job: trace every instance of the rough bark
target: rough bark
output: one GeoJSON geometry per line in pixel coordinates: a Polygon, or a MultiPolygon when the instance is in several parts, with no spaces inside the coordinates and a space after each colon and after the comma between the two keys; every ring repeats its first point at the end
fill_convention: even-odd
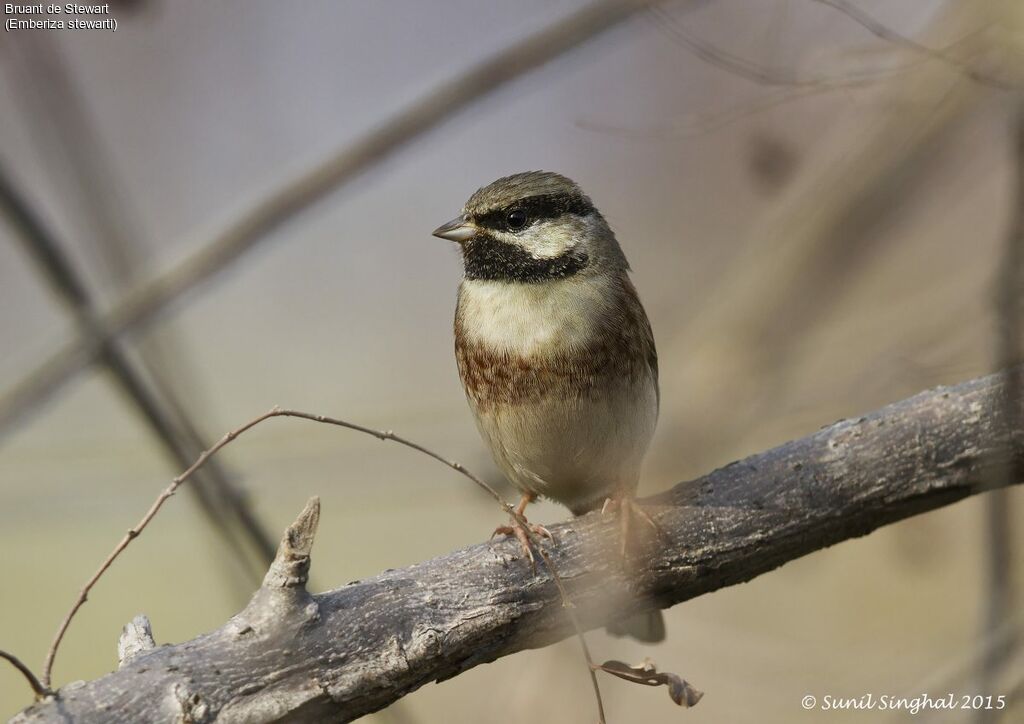
{"type": "MultiPolygon", "coordinates": [[[[249,605],[221,628],[182,644],[139,650],[115,672],[91,682],[72,684],[15,717],[15,722],[115,722],[170,721],[201,722],[348,721],[381,708],[430,681],[446,679],[472,667],[524,649],[545,646],[572,634],[555,586],[544,568],[532,572],[513,540],[482,543],[406,569],[394,570],[316,596],[304,588],[319,505],[313,500],[284,536],[276,561],[249,605]]],[[[809,436],[731,464],[646,501],[670,541],[653,540],[625,573],[618,556],[618,523],[595,513],[550,528],[558,541],[549,551],[575,602],[580,622],[589,629],[645,608],[665,607],[725,586],[746,581],[795,558],[909,516],[943,506],[992,486],[1010,458],[1024,454],[1024,434],[1005,425],[1002,375],[996,375],[926,392],[861,418],[840,421],[809,436]]]]}

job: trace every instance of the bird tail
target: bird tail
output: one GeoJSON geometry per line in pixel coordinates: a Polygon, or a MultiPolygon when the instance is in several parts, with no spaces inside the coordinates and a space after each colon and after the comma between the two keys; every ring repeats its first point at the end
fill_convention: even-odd
{"type": "Polygon", "coordinates": [[[628,636],[644,643],[658,643],[664,640],[666,636],[666,629],[662,611],[658,609],[630,616],[608,625],[606,629],[609,634],[618,637],[628,636]]]}

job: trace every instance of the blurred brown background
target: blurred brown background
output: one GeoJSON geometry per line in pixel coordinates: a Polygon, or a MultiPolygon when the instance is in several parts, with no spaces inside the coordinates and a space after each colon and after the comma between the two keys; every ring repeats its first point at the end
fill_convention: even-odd
{"type": "MultiPolygon", "coordinates": [[[[429,236],[479,186],[516,170],[554,169],[578,180],[618,231],[655,331],[662,365],[662,414],[641,490],[647,493],[926,388],[984,374],[996,366],[995,280],[1017,201],[1012,123],[1024,73],[1014,1],[861,0],[854,6],[893,32],[887,37],[846,5],[806,0],[667,2],[632,15],[523,76],[493,89],[311,205],[285,216],[255,245],[118,342],[167,416],[192,422],[206,443],[277,403],[394,430],[495,477],[460,390],[452,350],[451,318],[461,266],[453,247],[429,236]]],[[[111,6],[118,32],[12,31],[0,43],[0,164],[86,281],[98,312],[116,309],[124,294],[185,261],[281,189],[480,61],[585,8],[585,2],[276,2],[140,0],[111,6]]],[[[610,722],[909,721],[905,713],[802,711],[802,696],[1013,694],[1019,722],[1024,664],[1018,647],[992,690],[981,690],[977,661],[984,655],[991,512],[982,496],[802,559],[755,581],[680,605],[668,612],[669,641],[652,649],[591,633],[596,658],[653,659],[707,692],[698,708],[681,713],[662,692],[602,679],[610,722]]],[[[19,385],[86,328],[52,292],[5,216],[0,233],[0,644],[38,670],[53,631],[83,582],[181,465],[175,464],[110,369],[92,365],[19,407],[19,385]]],[[[223,480],[245,491],[256,515],[275,538],[311,494],[322,496],[324,514],[314,554],[313,584],[324,589],[480,541],[502,517],[468,482],[424,457],[364,436],[293,420],[275,420],[222,453],[223,480]]],[[[236,521],[215,525],[183,490],[100,583],[70,631],[55,668],[55,684],[93,678],[116,667],[116,635],[136,612],[150,615],[158,642],[180,642],[219,625],[245,602],[258,564],[236,521]]],[[[592,721],[594,705],[576,643],[523,653],[420,690],[369,722],[592,721]]],[[[995,543],[1014,554],[1006,597],[1021,602],[1024,529],[1013,516],[1010,535],[995,543]]],[[[12,669],[0,666],[0,716],[29,704],[29,690],[12,669]]],[[[932,712],[913,721],[975,721],[968,712],[932,712]]],[[[557,521],[567,511],[544,503],[531,518],[557,521]]],[[[1001,505],[1020,514],[1024,499],[1017,489],[1001,505]]],[[[1008,628],[1022,630],[1018,605],[1008,628]]]]}

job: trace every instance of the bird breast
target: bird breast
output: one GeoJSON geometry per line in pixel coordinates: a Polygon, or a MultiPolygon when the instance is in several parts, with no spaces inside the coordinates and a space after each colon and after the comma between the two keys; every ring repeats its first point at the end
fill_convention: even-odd
{"type": "Polygon", "coordinates": [[[618,489],[633,489],[658,416],[657,363],[649,325],[630,282],[624,276],[619,279],[568,279],[542,284],[515,284],[466,280],[461,287],[455,324],[456,352],[461,377],[479,429],[500,468],[518,488],[528,493],[545,495],[565,504],[577,513],[587,511],[618,489]]]}
{"type": "Polygon", "coordinates": [[[656,363],[649,325],[628,278],[577,277],[540,284],[529,284],[468,280],[461,285],[455,323],[456,354],[463,383],[473,405],[481,410],[495,404],[515,404],[543,398],[576,398],[603,393],[610,386],[636,378],[656,376],[656,363]]]}

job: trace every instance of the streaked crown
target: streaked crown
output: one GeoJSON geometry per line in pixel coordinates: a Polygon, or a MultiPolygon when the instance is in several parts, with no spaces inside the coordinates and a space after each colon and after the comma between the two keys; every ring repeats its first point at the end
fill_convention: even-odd
{"type": "Polygon", "coordinates": [[[474,218],[486,216],[496,211],[502,211],[522,202],[545,199],[555,201],[566,210],[571,209],[582,216],[594,210],[593,204],[574,181],[557,173],[542,171],[531,171],[503,177],[477,190],[469,199],[464,208],[464,214],[474,218]]]}

